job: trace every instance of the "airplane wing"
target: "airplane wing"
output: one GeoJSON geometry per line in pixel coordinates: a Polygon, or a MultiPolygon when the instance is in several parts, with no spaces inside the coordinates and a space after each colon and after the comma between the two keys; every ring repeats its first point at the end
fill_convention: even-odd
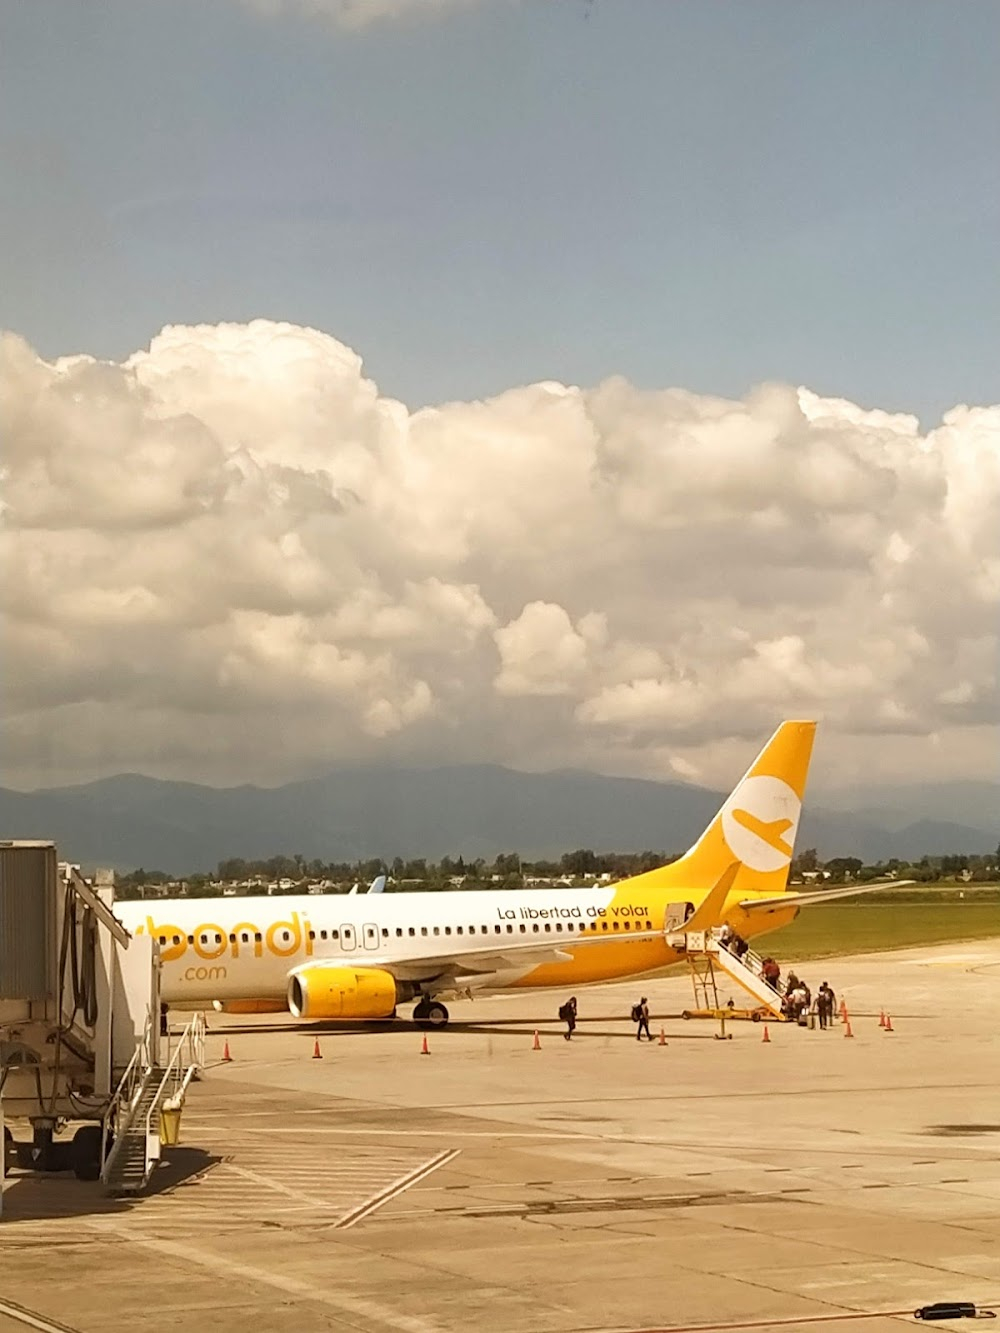
{"type": "Polygon", "coordinates": [[[850,885],[827,889],[805,894],[792,894],[788,893],[768,898],[743,900],[738,907],[747,912],[758,910],[772,911],[782,907],[796,906],[803,907],[844,898],[852,897],[889,888],[898,888],[914,884],[916,881],[889,880],[863,885],[850,885]]]}
{"type": "Polygon", "coordinates": [[[387,875],[383,874],[373,879],[367,891],[368,894],[380,894],[384,891],[387,879],[387,875]]]}

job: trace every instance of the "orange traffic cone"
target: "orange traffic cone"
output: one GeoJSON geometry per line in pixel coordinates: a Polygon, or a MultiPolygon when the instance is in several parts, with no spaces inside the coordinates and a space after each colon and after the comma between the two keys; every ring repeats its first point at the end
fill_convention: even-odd
{"type": "Polygon", "coordinates": [[[770,1039],[768,1026],[769,1025],[765,1024],[763,1030],[762,1043],[770,1043],[771,1039],[770,1039]]]}
{"type": "Polygon", "coordinates": [[[533,1044],[532,1049],[535,1050],[541,1050],[541,1045],[538,1032],[536,1029],[534,1032],[533,1044]]]}
{"type": "Polygon", "coordinates": [[[314,1047],[312,1057],[314,1059],[321,1059],[322,1055],[318,1038],[314,1042],[314,1047]]]}
{"type": "Polygon", "coordinates": [[[658,1044],[662,1046],[668,1045],[667,1044],[664,1027],[661,1025],[658,1044]]]}
{"type": "Polygon", "coordinates": [[[229,1046],[228,1039],[226,1039],[222,1056],[222,1062],[231,1062],[232,1059],[229,1046]]]}
{"type": "Polygon", "coordinates": [[[843,1023],[848,1023],[848,1014],[845,1000],[842,998],[839,1010],[839,1015],[843,1023]]]}
{"type": "Polygon", "coordinates": [[[422,1040],[421,1055],[429,1055],[430,1053],[427,1035],[425,1033],[422,1040]]]}
{"type": "Polygon", "coordinates": [[[854,1036],[849,1018],[845,1017],[845,1030],[844,1034],[845,1038],[851,1038],[854,1036]]]}
{"type": "Polygon", "coordinates": [[[886,1015],[884,1010],[880,1011],[879,1027],[884,1029],[886,1026],[886,1015]]]}
{"type": "Polygon", "coordinates": [[[887,1014],[885,1023],[884,1028],[886,1032],[893,1032],[894,1030],[892,1025],[891,1016],[887,1014]]]}

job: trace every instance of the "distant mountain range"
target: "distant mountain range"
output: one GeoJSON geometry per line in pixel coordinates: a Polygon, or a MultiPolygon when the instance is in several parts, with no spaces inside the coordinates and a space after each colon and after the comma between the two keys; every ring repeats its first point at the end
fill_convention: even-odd
{"type": "MultiPolygon", "coordinates": [[[[566,771],[532,774],[486,765],[419,770],[341,769],[325,777],[267,789],[250,786],[217,788],[127,774],[79,785],[24,793],[0,788],[0,838],[53,838],[63,859],[125,871],[141,866],[177,874],[213,870],[220,860],[235,856],[256,860],[284,853],[329,861],[422,856],[435,861],[446,855],[492,860],[498,853],[515,851],[530,859],[554,858],[569,850],[682,852],[695,840],[724,800],[724,794],[693,786],[566,771]]],[[[817,847],[820,857],[857,856],[866,862],[958,852],[986,853],[1000,841],[1000,783],[967,782],[953,785],[913,785],[827,794],[819,807],[807,801],[796,849],[817,847]]]]}

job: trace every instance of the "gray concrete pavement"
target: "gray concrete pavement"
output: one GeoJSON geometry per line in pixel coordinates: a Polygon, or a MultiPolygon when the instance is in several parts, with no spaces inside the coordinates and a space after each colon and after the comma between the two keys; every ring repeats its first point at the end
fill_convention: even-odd
{"type": "Polygon", "coordinates": [[[880,1330],[913,1321],[872,1315],[943,1299],[1000,1300],[1000,1124],[993,1045],[1000,967],[999,941],[798,967],[814,987],[825,978],[847,998],[854,1036],[772,1025],[730,1024],[725,1042],[714,1025],[675,1017],[691,999],[683,977],[581,991],[579,1033],[567,1044],[554,1015],[563,996],[535,994],[454,1003],[452,1028],[430,1036],[430,1056],[409,1024],[319,1032],[323,1059],[311,1059],[316,1029],[216,1016],[209,1047],[216,1061],[228,1039],[233,1062],[213,1064],[188,1100],[180,1147],[157,1175],[157,1193],[135,1204],[104,1200],[95,1187],[61,1177],[8,1179],[0,1244],[0,1295],[82,1332],[180,1328],[339,1329],[441,1333],[479,1328],[506,1333],[721,1325],[880,1330]],[[626,1015],[641,990],[669,1044],[637,1044],[626,1015]],[[893,1034],[876,1025],[882,1006],[893,1016],[893,1034]]]}

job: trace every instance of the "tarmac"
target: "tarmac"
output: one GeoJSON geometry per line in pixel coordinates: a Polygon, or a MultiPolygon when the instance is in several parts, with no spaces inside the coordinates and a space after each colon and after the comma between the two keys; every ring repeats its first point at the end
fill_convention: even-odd
{"type": "Polygon", "coordinates": [[[160,1333],[180,1329],[437,1333],[603,1333],[630,1330],[827,1329],[871,1333],[916,1323],[909,1312],[936,1300],[1000,1304],[1000,1111],[993,1045],[1000,971],[1000,940],[798,965],[814,990],[824,978],[846,999],[853,1037],[839,1020],[828,1033],[771,1023],[727,1022],[679,1019],[692,994],[686,976],[579,990],[580,1026],[569,1043],[554,1015],[565,995],[543,992],[452,1002],[450,1028],[429,1034],[429,1055],[409,1020],[349,1028],[213,1015],[207,1069],[188,1097],[180,1143],[154,1177],[153,1192],[136,1201],[112,1200],[70,1176],[8,1175],[0,1233],[0,1333],[52,1328],[75,1333],[160,1333]],[[643,992],[650,998],[654,1042],[637,1044],[628,1009],[643,992]]]}

